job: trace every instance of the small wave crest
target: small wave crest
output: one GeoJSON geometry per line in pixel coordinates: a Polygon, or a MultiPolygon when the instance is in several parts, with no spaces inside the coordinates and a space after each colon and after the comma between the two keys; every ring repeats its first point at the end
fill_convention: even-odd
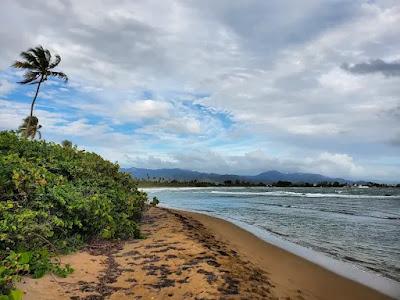
{"type": "Polygon", "coordinates": [[[189,191],[204,190],[213,189],[213,187],[208,188],[206,187],[152,187],[148,188],[140,188],[141,191],[148,192],[152,192],[169,191],[189,191]]]}
{"type": "MultiPolygon", "coordinates": [[[[380,215],[362,214],[358,214],[354,212],[346,210],[338,209],[330,209],[318,207],[306,207],[298,205],[279,204],[277,203],[258,203],[264,206],[278,207],[283,208],[291,209],[295,209],[311,211],[316,211],[320,212],[331,213],[361,217],[390,220],[400,220],[400,216],[394,215],[380,215]]],[[[265,208],[256,209],[252,209],[261,212],[265,211],[265,208]]]]}
{"type": "Polygon", "coordinates": [[[385,198],[396,199],[400,199],[400,195],[360,195],[337,193],[304,193],[285,191],[277,191],[255,192],[250,192],[228,191],[212,191],[209,193],[215,194],[235,196],[265,196],[288,197],[295,197],[318,198],[341,198],[364,199],[364,198],[371,199],[380,199],[385,198]]]}

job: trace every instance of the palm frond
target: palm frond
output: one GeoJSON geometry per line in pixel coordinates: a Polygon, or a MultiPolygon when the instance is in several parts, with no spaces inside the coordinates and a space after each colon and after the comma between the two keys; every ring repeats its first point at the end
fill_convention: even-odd
{"type": "Polygon", "coordinates": [[[51,61],[52,57],[52,56],[49,50],[47,49],[45,49],[44,52],[45,57],[48,64],[48,67],[51,61]]]}
{"type": "Polygon", "coordinates": [[[55,55],[55,58],[53,62],[51,64],[50,62],[49,69],[53,69],[55,67],[61,62],[61,58],[60,55],[55,55]]]}
{"type": "Polygon", "coordinates": [[[44,50],[42,46],[38,45],[40,46],[38,46],[34,48],[31,48],[27,51],[33,53],[37,57],[40,64],[40,68],[43,70],[44,70],[48,67],[49,63],[46,58],[45,50],[44,50]]]}
{"type": "Polygon", "coordinates": [[[40,73],[38,72],[29,71],[25,73],[24,76],[25,79],[17,83],[24,84],[31,83],[39,79],[40,75],[40,73]]]}
{"type": "Polygon", "coordinates": [[[20,69],[27,69],[34,70],[38,68],[32,63],[25,61],[15,61],[13,65],[12,66],[12,67],[20,69]]]}
{"type": "Polygon", "coordinates": [[[63,72],[59,72],[49,71],[47,74],[47,76],[57,77],[58,78],[65,81],[66,83],[68,80],[68,76],[64,73],[63,72]]]}
{"type": "Polygon", "coordinates": [[[34,70],[36,71],[28,71],[23,75],[25,79],[26,78],[36,78],[40,77],[41,73],[42,72],[38,71],[34,70]]]}
{"type": "Polygon", "coordinates": [[[34,65],[38,68],[40,68],[40,64],[36,56],[33,54],[27,51],[23,52],[21,52],[20,56],[23,58],[28,62],[33,64],[34,65]]]}

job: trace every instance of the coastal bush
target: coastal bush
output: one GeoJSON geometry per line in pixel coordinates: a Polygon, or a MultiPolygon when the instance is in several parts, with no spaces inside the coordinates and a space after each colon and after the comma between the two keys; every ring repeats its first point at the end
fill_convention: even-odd
{"type": "Polygon", "coordinates": [[[71,141],[67,140],[63,140],[61,143],[62,146],[65,147],[73,147],[73,145],[71,141]]]}
{"type": "Polygon", "coordinates": [[[152,202],[151,200],[150,205],[155,206],[157,206],[159,203],[160,202],[158,198],[157,197],[153,197],[152,202]]]}
{"type": "Polygon", "coordinates": [[[138,191],[135,181],[127,174],[120,172],[118,165],[105,160],[96,154],[78,150],[76,147],[64,147],[60,145],[43,141],[33,141],[19,137],[14,132],[0,132],[0,295],[10,293],[13,282],[21,275],[30,274],[37,278],[47,272],[53,272],[59,275],[65,275],[72,271],[68,266],[61,267],[52,256],[58,252],[67,252],[78,248],[92,239],[100,238],[109,239],[139,237],[138,223],[147,200],[146,193],[138,191]]]}

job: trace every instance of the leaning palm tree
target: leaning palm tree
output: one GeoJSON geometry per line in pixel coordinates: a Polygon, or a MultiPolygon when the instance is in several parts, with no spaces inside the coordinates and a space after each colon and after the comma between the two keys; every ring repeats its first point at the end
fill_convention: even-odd
{"type": "Polygon", "coordinates": [[[39,130],[42,126],[38,124],[39,122],[38,118],[35,116],[29,116],[24,119],[22,124],[19,126],[18,131],[22,136],[26,138],[30,138],[34,139],[38,134],[39,138],[40,140],[41,138],[41,134],[40,130],[39,130]]]}
{"type": "Polygon", "coordinates": [[[61,62],[61,58],[58,54],[53,57],[49,50],[45,49],[41,46],[37,46],[21,53],[20,56],[25,60],[21,61],[16,61],[12,66],[19,69],[25,69],[24,80],[17,83],[24,84],[37,84],[36,92],[34,96],[33,100],[31,104],[30,117],[26,126],[27,130],[31,130],[29,128],[31,124],[34,120],[33,111],[34,107],[39,91],[41,84],[45,81],[50,77],[55,77],[60,79],[66,82],[69,81],[67,75],[61,72],[53,71],[54,68],[61,62]]]}

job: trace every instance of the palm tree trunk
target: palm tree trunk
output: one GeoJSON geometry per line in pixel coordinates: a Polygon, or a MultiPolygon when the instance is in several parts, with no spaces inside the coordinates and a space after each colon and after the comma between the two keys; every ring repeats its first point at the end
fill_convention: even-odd
{"type": "Polygon", "coordinates": [[[37,87],[36,92],[31,105],[30,116],[27,126],[26,130],[29,132],[33,115],[33,111],[35,102],[37,98],[40,87],[41,84],[43,80],[43,76],[41,76],[40,80],[37,87]]]}
{"type": "Polygon", "coordinates": [[[32,102],[31,106],[30,115],[30,119],[31,117],[32,119],[34,106],[36,99],[37,98],[41,83],[42,83],[43,76],[42,76],[38,84],[35,95],[32,102]]]}

